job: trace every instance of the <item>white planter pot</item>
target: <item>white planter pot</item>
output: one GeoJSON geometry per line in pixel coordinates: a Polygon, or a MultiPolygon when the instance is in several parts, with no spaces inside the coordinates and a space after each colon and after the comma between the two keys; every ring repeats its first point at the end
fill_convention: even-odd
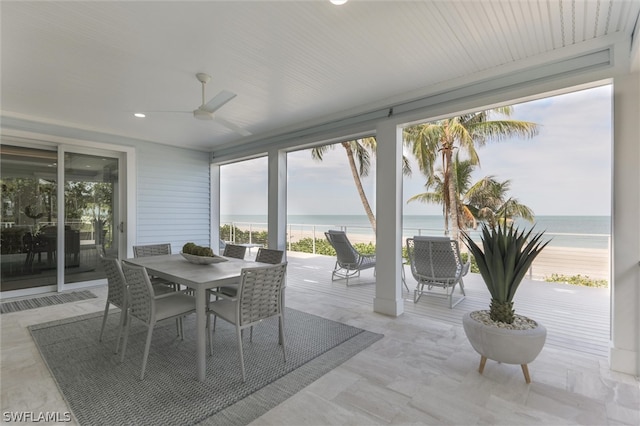
{"type": "Polygon", "coordinates": [[[540,324],[535,329],[518,330],[501,328],[491,325],[487,325],[472,318],[470,312],[463,316],[463,326],[468,339],[473,347],[481,356],[481,361],[479,371],[482,374],[487,358],[503,363],[521,365],[527,384],[530,380],[527,364],[533,361],[541,351],[546,339],[546,328],[540,324]]]}

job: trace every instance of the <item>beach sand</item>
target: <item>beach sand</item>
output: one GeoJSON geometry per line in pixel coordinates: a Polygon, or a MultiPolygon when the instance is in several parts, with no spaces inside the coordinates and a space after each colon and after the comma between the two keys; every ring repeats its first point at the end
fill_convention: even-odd
{"type": "MultiPolygon", "coordinates": [[[[609,250],[584,248],[547,246],[539,255],[533,263],[530,274],[526,277],[537,280],[541,280],[554,274],[569,276],[580,275],[594,279],[610,281],[610,255],[609,250]]],[[[291,228],[287,241],[292,243],[305,238],[314,238],[314,232],[308,229],[304,230],[291,228]]],[[[369,235],[352,233],[347,236],[352,243],[375,243],[375,239],[369,235]]],[[[324,231],[316,230],[315,239],[325,239],[324,231]]]]}

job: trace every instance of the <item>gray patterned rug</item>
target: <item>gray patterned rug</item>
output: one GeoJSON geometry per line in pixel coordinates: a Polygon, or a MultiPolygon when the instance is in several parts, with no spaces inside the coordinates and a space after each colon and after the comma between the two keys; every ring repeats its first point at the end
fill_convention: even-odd
{"type": "Polygon", "coordinates": [[[36,297],[13,301],[4,302],[0,304],[0,314],[8,313],[43,307],[71,302],[79,301],[98,297],[94,294],[87,290],[65,293],[61,293],[53,295],[40,297],[36,297]]]}
{"type": "Polygon", "coordinates": [[[384,336],[292,309],[287,309],[285,315],[287,362],[283,362],[282,351],[278,343],[278,321],[267,320],[255,327],[252,343],[245,332],[244,350],[247,381],[242,383],[235,329],[223,320],[218,320],[214,340],[214,355],[207,358],[207,379],[203,383],[196,381],[195,336],[195,314],[184,320],[184,342],[176,338],[175,322],[171,322],[155,328],[144,381],[138,380],[147,328],[134,322],[124,362],[119,364],[119,356],[113,355],[119,312],[110,314],[102,343],[97,341],[103,314],[90,314],[29,327],[32,336],[76,419],[83,425],[144,425],[178,425],[197,424],[218,425],[247,424],[384,336]]]}

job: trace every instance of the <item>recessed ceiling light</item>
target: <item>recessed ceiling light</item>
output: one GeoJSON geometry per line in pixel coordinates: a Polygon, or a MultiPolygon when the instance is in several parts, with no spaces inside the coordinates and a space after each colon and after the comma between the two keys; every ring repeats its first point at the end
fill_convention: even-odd
{"type": "Polygon", "coordinates": [[[345,4],[348,0],[330,0],[331,3],[335,5],[341,5],[345,4]]]}
{"type": "Polygon", "coordinates": [[[134,113],[134,116],[138,118],[144,118],[147,116],[143,113],[134,113]]]}

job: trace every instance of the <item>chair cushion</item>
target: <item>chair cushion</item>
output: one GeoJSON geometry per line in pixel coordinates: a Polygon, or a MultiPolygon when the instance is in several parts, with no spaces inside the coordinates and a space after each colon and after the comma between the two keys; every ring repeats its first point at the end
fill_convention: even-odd
{"type": "Polygon", "coordinates": [[[150,276],[150,280],[153,285],[158,284],[171,285],[175,284],[174,283],[170,281],[163,278],[152,276],[150,276]]]}
{"type": "Polygon", "coordinates": [[[218,291],[224,295],[226,295],[232,297],[236,297],[238,288],[237,286],[222,286],[224,287],[219,287],[218,291]]]}
{"type": "Polygon", "coordinates": [[[165,294],[175,292],[175,288],[171,286],[163,284],[157,284],[153,283],[154,296],[164,295],[165,294]]]}
{"type": "Polygon", "coordinates": [[[171,294],[161,298],[155,299],[156,311],[156,320],[159,321],[163,319],[169,318],[183,314],[187,314],[195,311],[196,305],[195,297],[179,292],[173,292],[176,294],[171,294]]]}
{"type": "Polygon", "coordinates": [[[231,323],[235,324],[236,316],[236,308],[237,302],[233,300],[225,299],[221,299],[211,303],[209,306],[210,313],[217,315],[231,323]]]}

